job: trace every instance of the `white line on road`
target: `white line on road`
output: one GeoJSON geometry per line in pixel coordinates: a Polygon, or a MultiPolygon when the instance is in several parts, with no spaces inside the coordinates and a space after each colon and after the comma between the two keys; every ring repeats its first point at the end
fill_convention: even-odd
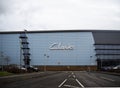
{"type": "Polygon", "coordinates": [[[75,78],[75,75],[72,76],[75,78]]]}
{"type": "Polygon", "coordinates": [[[80,88],[82,87],[78,87],[70,85],[64,85],[65,87],[74,88],[80,88]]]}
{"type": "Polygon", "coordinates": [[[67,76],[70,77],[71,77],[71,75],[67,76]]]}
{"type": "Polygon", "coordinates": [[[58,87],[61,87],[67,80],[66,78],[58,87]]]}
{"type": "Polygon", "coordinates": [[[84,88],[86,87],[82,86],[84,85],[80,83],[78,79],[76,79],[76,80],[81,87],[84,88]]]}
{"type": "Polygon", "coordinates": [[[110,78],[102,77],[101,77],[103,79],[110,81],[116,81],[111,79],[110,78]]]}

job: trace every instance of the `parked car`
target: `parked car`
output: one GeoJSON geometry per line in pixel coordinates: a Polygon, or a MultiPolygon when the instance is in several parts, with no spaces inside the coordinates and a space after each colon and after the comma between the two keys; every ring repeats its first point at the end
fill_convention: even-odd
{"type": "Polygon", "coordinates": [[[105,66],[101,68],[101,69],[105,71],[110,70],[114,69],[113,68],[113,66],[105,66]]]}
{"type": "Polygon", "coordinates": [[[118,65],[112,68],[115,70],[116,69],[120,69],[120,65],[118,65]]]}
{"type": "Polygon", "coordinates": [[[27,69],[23,66],[18,66],[17,65],[18,69],[25,71],[27,71],[27,69]]]}
{"type": "Polygon", "coordinates": [[[39,71],[37,67],[31,66],[26,69],[37,72],[39,71]]]}

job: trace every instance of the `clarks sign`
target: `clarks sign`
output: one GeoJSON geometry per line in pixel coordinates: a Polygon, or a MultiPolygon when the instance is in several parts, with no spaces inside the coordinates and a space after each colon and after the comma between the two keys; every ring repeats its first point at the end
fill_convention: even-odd
{"type": "Polygon", "coordinates": [[[64,45],[61,43],[54,43],[48,48],[51,50],[73,50],[74,48],[74,46],[72,45],[64,45]]]}

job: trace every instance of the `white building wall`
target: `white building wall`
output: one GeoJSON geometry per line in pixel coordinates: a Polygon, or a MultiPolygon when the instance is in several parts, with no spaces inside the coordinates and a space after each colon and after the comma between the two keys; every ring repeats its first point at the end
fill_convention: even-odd
{"type": "MultiPolygon", "coordinates": [[[[27,34],[28,38],[29,45],[30,49],[31,57],[31,64],[34,65],[96,65],[96,60],[94,48],[94,40],[92,34],[92,32],[57,32],[55,33],[29,33],[27,34]],[[50,50],[49,47],[54,43],[60,43],[64,46],[70,45],[73,46],[73,50],[50,50]]],[[[1,46],[0,47],[0,51],[4,52],[5,55],[10,56],[11,60],[10,64],[19,64],[20,60],[20,47],[19,38],[19,34],[0,34],[0,36],[3,36],[0,39],[1,43],[0,41],[1,46]]]]}
{"type": "Polygon", "coordinates": [[[3,52],[4,57],[9,56],[10,58],[10,64],[19,64],[20,58],[20,47],[19,38],[19,34],[0,34],[1,38],[0,39],[1,43],[0,48],[0,52],[3,52]]]}

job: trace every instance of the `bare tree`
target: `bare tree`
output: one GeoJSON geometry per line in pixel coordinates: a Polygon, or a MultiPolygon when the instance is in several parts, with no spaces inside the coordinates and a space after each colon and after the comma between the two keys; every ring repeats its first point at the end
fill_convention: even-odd
{"type": "Polygon", "coordinates": [[[4,56],[2,50],[0,53],[0,60],[1,64],[0,62],[2,72],[3,70],[3,60],[4,56]]]}
{"type": "Polygon", "coordinates": [[[7,55],[4,59],[4,60],[6,64],[7,65],[8,65],[10,61],[10,57],[8,56],[7,55]]]}

